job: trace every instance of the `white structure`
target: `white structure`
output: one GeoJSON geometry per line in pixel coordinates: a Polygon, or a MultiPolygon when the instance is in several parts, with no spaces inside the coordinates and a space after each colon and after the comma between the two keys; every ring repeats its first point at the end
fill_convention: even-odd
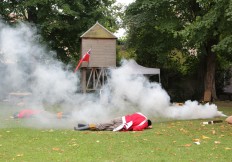
{"type": "Polygon", "coordinates": [[[161,81],[160,76],[160,69],[158,68],[152,68],[144,67],[138,64],[133,60],[130,60],[127,64],[128,67],[132,69],[134,74],[150,75],[158,75],[159,77],[159,82],[161,81]]]}

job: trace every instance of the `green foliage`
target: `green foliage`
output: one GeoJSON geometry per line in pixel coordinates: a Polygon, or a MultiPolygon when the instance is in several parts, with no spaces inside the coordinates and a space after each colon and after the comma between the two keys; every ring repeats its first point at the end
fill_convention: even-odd
{"type": "Polygon", "coordinates": [[[67,63],[71,61],[77,62],[76,61],[80,52],[80,36],[98,21],[112,32],[118,29],[119,22],[115,21],[119,14],[117,11],[119,10],[118,6],[111,6],[116,0],[104,0],[100,1],[92,0],[72,0],[74,1],[66,0],[24,0],[16,1],[6,0],[0,6],[0,13],[6,20],[9,13],[14,12],[17,16],[21,15],[22,19],[30,22],[35,24],[40,30],[40,32],[43,37],[45,42],[48,42],[50,47],[57,52],[59,59],[67,63]]]}
{"type": "Polygon", "coordinates": [[[117,46],[117,56],[116,60],[117,58],[116,62],[119,67],[120,65],[122,60],[125,59],[136,59],[136,55],[134,49],[132,48],[128,48],[127,42],[127,38],[126,37],[122,37],[118,39],[117,46]]]}
{"type": "MultiPolygon", "coordinates": [[[[195,1],[195,0],[186,1],[180,0],[154,0],[140,0],[133,3],[127,8],[124,23],[128,30],[128,46],[134,48],[137,56],[136,58],[139,63],[146,66],[155,67],[159,67],[164,75],[161,75],[162,79],[162,83],[166,88],[171,86],[167,83],[175,78],[180,78],[176,81],[187,79],[186,76],[193,78],[191,79],[201,81],[200,85],[204,85],[204,80],[207,69],[205,67],[210,62],[206,62],[205,57],[215,53],[217,58],[222,57],[231,63],[232,59],[232,36],[231,38],[232,33],[231,29],[232,23],[231,13],[232,3],[230,0],[214,0],[210,1],[200,0],[195,1]],[[190,54],[190,50],[195,50],[194,55],[190,54]]],[[[217,59],[215,64],[212,66],[221,67],[224,62],[219,62],[223,59],[217,59]]],[[[220,71],[223,73],[226,71],[220,71]]]]}
{"type": "Polygon", "coordinates": [[[232,76],[231,69],[232,66],[230,61],[227,61],[229,60],[225,57],[222,57],[220,54],[218,57],[218,62],[220,62],[220,65],[219,63],[216,71],[216,73],[217,79],[215,80],[217,87],[216,85],[217,90],[217,94],[219,94],[223,93],[224,90],[223,90],[225,86],[227,86],[231,84],[230,81],[232,76]]]}
{"type": "Polygon", "coordinates": [[[125,24],[129,30],[128,41],[129,45],[138,49],[137,55],[144,55],[144,53],[150,53],[144,57],[144,60],[151,56],[150,60],[162,66],[167,60],[168,56],[175,48],[183,53],[188,53],[183,47],[189,49],[191,48],[198,49],[201,54],[202,46],[203,46],[211,39],[216,39],[220,36],[220,41],[212,47],[216,52],[223,51],[230,53],[231,49],[231,32],[230,28],[231,24],[231,11],[227,6],[231,6],[231,2],[227,0],[203,1],[184,1],[180,0],[170,1],[167,0],[163,1],[155,0],[157,1],[143,0],[141,1],[137,1],[128,7],[126,11],[125,24]]]}
{"type": "Polygon", "coordinates": [[[121,61],[124,59],[128,59],[126,60],[132,59],[136,59],[136,56],[134,50],[132,48],[128,49],[128,47],[126,50],[125,45],[118,45],[117,48],[117,53],[116,62],[119,67],[121,65],[121,61]]]}
{"type": "MultiPolygon", "coordinates": [[[[196,13],[193,18],[193,22],[190,23],[186,22],[186,27],[180,33],[183,37],[187,39],[186,43],[188,43],[188,45],[193,47],[197,49],[201,48],[201,46],[205,46],[208,40],[213,40],[217,41],[213,44],[217,47],[218,42],[220,44],[223,39],[228,39],[228,37],[231,37],[231,32],[229,29],[231,25],[231,21],[228,20],[227,12],[228,10],[228,5],[229,1],[227,0],[216,0],[214,1],[198,1],[197,5],[200,11],[200,12],[196,11],[192,11],[196,13]],[[219,38],[220,36],[220,40],[218,40],[219,38]]],[[[216,52],[220,51],[218,47],[218,51],[216,52]]]]}
{"type": "Polygon", "coordinates": [[[168,1],[152,1],[144,0],[142,1],[137,1],[128,7],[126,11],[126,16],[124,22],[129,30],[128,39],[128,43],[129,47],[133,47],[136,51],[138,61],[144,65],[153,67],[156,66],[162,67],[167,61],[169,53],[175,48],[178,49],[180,46],[180,41],[176,41],[180,38],[176,36],[174,31],[179,28],[181,23],[175,16],[171,11],[171,7],[168,1]],[[165,16],[165,19],[161,18],[165,16]]]}

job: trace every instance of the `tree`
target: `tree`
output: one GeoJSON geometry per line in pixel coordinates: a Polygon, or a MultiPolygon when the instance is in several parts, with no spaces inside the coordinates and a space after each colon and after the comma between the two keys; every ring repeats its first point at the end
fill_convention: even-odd
{"type": "Polygon", "coordinates": [[[40,33],[44,39],[46,43],[48,42],[50,47],[57,52],[58,58],[64,62],[68,63],[71,61],[76,61],[80,52],[80,36],[93,25],[98,21],[107,28],[112,31],[118,30],[118,21],[116,21],[118,14],[117,12],[119,8],[117,6],[111,5],[116,1],[106,0],[64,0],[16,0],[4,0],[0,5],[0,14],[3,19],[9,22],[11,18],[8,16],[13,13],[17,18],[31,23],[36,25],[39,29],[40,33]]]}
{"type": "Polygon", "coordinates": [[[226,57],[231,58],[231,53],[230,49],[232,44],[231,42],[232,40],[230,26],[232,25],[231,16],[231,12],[230,7],[231,9],[232,2],[228,0],[215,0],[213,1],[200,1],[192,3],[196,6],[192,9],[192,13],[195,15],[193,20],[190,24],[186,26],[182,33],[183,37],[187,39],[186,43],[190,46],[192,46],[197,49],[199,54],[203,55],[202,60],[203,58],[204,64],[204,100],[209,101],[212,99],[217,99],[216,91],[215,86],[215,71],[217,67],[217,61],[218,57],[226,57]],[[230,43],[225,43],[225,39],[226,40],[230,39],[230,43]],[[223,46],[224,48],[219,47],[223,46]]]}
{"type": "Polygon", "coordinates": [[[212,99],[217,99],[215,87],[215,72],[218,62],[218,57],[225,57],[231,60],[232,31],[229,29],[232,24],[231,14],[232,2],[229,0],[214,0],[210,1],[198,0],[191,0],[187,1],[181,0],[139,0],[129,6],[126,12],[125,21],[129,33],[128,40],[131,47],[136,48],[138,57],[143,56],[144,64],[155,64],[163,67],[168,65],[173,51],[179,51],[189,57],[190,51],[192,48],[196,52],[199,63],[198,65],[203,65],[199,72],[202,74],[204,82],[204,98],[208,97],[208,101],[212,99]]]}

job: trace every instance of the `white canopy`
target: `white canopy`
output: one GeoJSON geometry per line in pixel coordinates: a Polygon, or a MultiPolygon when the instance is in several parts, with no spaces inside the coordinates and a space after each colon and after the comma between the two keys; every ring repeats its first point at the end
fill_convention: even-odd
{"type": "Polygon", "coordinates": [[[129,60],[126,65],[128,67],[132,68],[134,73],[136,74],[151,75],[159,75],[159,83],[160,81],[160,69],[158,68],[152,68],[144,67],[138,64],[133,60],[129,60]]]}

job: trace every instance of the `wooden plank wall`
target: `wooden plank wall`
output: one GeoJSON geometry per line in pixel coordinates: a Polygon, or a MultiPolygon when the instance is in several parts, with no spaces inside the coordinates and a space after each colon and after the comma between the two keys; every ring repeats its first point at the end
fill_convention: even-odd
{"type": "Polygon", "coordinates": [[[91,47],[91,52],[90,61],[88,65],[84,63],[83,65],[82,63],[82,67],[87,67],[85,66],[92,67],[116,67],[116,39],[92,39],[82,38],[82,44],[81,51],[83,56],[91,47]]]}

